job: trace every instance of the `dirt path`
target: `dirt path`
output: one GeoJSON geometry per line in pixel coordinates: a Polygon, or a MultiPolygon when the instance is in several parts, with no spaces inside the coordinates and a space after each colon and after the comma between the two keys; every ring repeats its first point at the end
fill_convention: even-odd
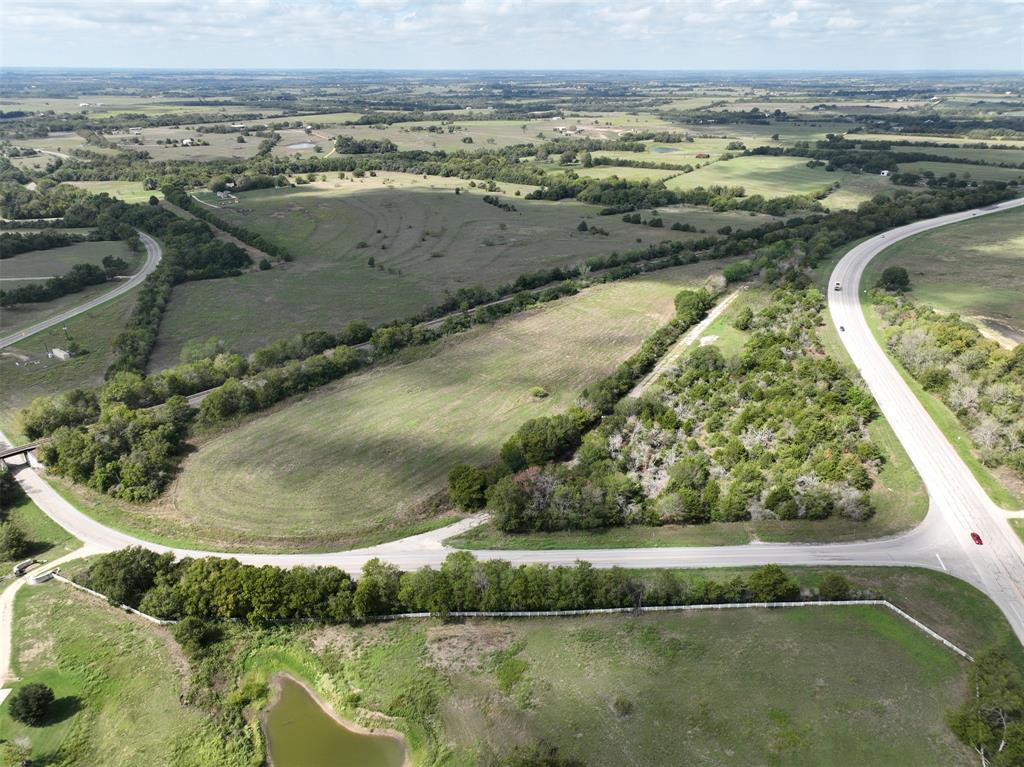
{"type": "Polygon", "coordinates": [[[672,366],[676,363],[685,350],[697,340],[734,300],[740,291],[738,290],[727,296],[711,309],[708,314],[701,322],[694,326],[681,338],[668,351],[656,365],[630,392],[628,396],[636,398],[640,396],[672,366]]]}

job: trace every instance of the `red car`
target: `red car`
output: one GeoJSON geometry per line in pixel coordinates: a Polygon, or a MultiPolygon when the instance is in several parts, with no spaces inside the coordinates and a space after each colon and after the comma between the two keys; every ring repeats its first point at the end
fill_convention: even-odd
{"type": "Polygon", "coordinates": [[[972,532],[971,537],[974,543],[978,545],[982,545],[983,543],[981,536],[977,532],[972,532]]]}

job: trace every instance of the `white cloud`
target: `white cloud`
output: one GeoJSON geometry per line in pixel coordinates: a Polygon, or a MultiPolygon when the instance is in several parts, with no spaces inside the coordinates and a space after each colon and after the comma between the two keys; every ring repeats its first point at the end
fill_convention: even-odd
{"type": "Polygon", "coordinates": [[[865,26],[866,22],[849,15],[843,15],[841,16],[832,16],[827,20],[826,25],[829,29],[840,30],[848,30],[857,29],[865,26]]]}
{"type": "Polygon", "coordinates": [[[773,16],[769,24],[770,27],[774,29],[782,29],[790,27],[799,20],[799,16],[796,11],[792,11],[784,15],[778,16],[773,16]]]}

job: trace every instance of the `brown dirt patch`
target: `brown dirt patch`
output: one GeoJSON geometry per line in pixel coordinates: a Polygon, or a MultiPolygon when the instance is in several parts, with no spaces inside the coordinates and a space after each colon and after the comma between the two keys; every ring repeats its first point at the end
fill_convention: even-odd
{"type": "Polygon", "coordinates": [[[426,648],[431,665],[446,672],[482,671],[484,658],[491,653],[511,647],[519,636],[512,627],[505,624],[493,622],[469,622],[463,624],[438,626],[428,629],[426,648]]]}

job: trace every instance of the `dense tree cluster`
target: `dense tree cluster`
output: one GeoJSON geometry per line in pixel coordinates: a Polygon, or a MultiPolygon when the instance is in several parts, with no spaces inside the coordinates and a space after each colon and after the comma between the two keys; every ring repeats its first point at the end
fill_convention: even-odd
{"type": "Polygon", "coordinates": [[[887,345],[890,351],[924,387],[944,401],[968,430],[984,463],[990,466],[1005,465],[1024,478],[1024,344],[1010,351],[983,337],[975,326],[954,314],[942,314],[929,307],[918,305],[902,296],[878,296],[875,304],[884,324],[887,345]]]}
{"type": "Polygon", "coordinates": [[[977,753],[982,767],[1016,767],[1024,763],[1024,679],[1018,666],[1001,649],[991,649],[978,656],[968,672],[968,699],[961,705],[947,712],[947,723],[958,739],[977,753]]]}
{"type": "Polygon", "coordinates": [[[46,229],[42,231],[22,234],[5,232],[0,234],[0,259],[7,259],[26,252],[64,247],[91,239],[95,239],[80,234],[68,233],[53,229],[46,229]]]}
{"type": "Polygon", "coordinates": [[[337,136],[335,143],[337,153],[354,155],[363,154],[379,154],[397,152],[397,146],[388,139],[357,139],[351,136],[337,136]]]}
{"type": "Polygon", "coordinates": [[[38,449],[39,457],[52,472],[105,493],[134,502],[149,501],[158,496],[173,475],[193,412],[183,397],[175,397],[160,407],[133,409],[121,403],[112,403],[102,408],[97,421],[87,426],[62,426],[53,431],[49,440],[38,449]]]}
{"type": "MultiPolygon", "coordinates": [[[[752,336],[738,359],[726,361],[715,346],[700,347],[660,387],[639,400],[625,399],[582,442],[573,465],[529,463],[508,464],[513,473],[497,481],[487,495],[496,525],[508,532],[602,527],[625,524],[690,524],[758,518],[823,519],[836,513],[859,521],[873,514],[868,494],[882,457],[867,437],[864,425],[876,414],[870,394],[854,384],[838,364],[823,354],[815,332],[825,300],[818,291],[779,290],[767,307],[749,317],[752,336]]],[[[566,454],[546,456],[549,462],[566,454]]]]}
{"type": "Polygon", "coordinates": [[[142,548],[129,548],[99,557],[79,581],[120,604],[125,604],[162,618],[208,622],[239,621],[263,626],[286,622],[338,623],[411,612],[427,612],[441,616],[461,612],[578,610],[663,605],[793,601],[802,598],[797,582],[776,565],[766,565],[749,574],[720,581],[676,571],[658,571],[639,576],[619,568],[601,570],[581,561],[574,566],[514,565],[504,560],[477,561],[469,552],[451,553],[439,568],[402,573],[395,567],[375,559],[366,563],[357,582],[335,567],[281,569],[276,567],[244,565],[233,559],[207,558],[175,562],[170,554],[160,555],[142,548]]]}

